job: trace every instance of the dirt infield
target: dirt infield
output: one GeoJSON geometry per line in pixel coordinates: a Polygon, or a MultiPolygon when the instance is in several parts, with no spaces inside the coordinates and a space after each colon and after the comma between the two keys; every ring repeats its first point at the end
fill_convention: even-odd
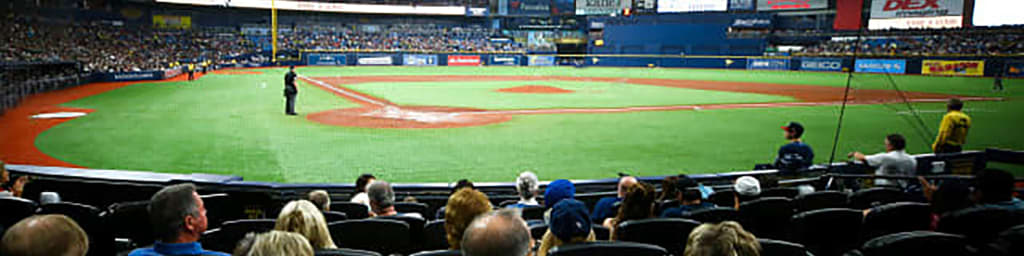
{"type": "MultiPolygon", "coordinates": [[[[309,120],[323,124],[372,128],[450,128],[492,124],[510,120],[509,115],[584,113],[619,113],[624,112],[747,108],[761,108],[836,105],[842,103],[845,88],[837,87],[759,83],[637,78],[608,78],[549,76],[361,76],[357,77],[333,77],[301,78],[305,81],[363,106],[359,108],[334,110],[308,115],[309,120]],[[727,92],[751,93],[792,97],[800,102],[714,104],[609,108],[506,110],[494,110],[464,109],[444,107],[416,107],[402,106],[341,86],[361,83],[446,82],[452,81],[562,81],[620,83],[727,92]],[[441,116],[457,116],[457,119],[435,118],[441,116]]],[[[852,89],[846,102],[853,105],[874,104],[908,101],[915,102],[941,102],[951,97],[960,97],[965,100],[995,100],[990,98],[970,97],[942,94],[870,89],[852,89]]],[[[536,93],[553,89],[565,90],[558,88],[543,86],[522,86],[497,90],[503,92],[536,93]]]]}
{"type": "Polygon", "coordinates": [[[556,94],[571,93],[575,91],[555,87],[539,85],[526,85],[522,86],[508,88],[504,88],[496,90],[497,92],[510,93],[543,94],[556,94]]]}

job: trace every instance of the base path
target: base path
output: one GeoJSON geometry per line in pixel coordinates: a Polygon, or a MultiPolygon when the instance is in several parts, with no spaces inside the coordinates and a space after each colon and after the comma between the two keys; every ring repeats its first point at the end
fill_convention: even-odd
{"type": "MultiPolygon", "coordinates": [[[[616,78],[549,76],[357,76],[353,77],[300,77],[308,82],[363,106],[359,108],[332,110],[309,115],[307,119],[324,124],[374,128],[449,128],[491,124],[509,120],[508,115],[587,113],[619,113],[624,112],[717,109],[842,105],[845,88],[838,87],[740,82],[706,81],[641,78],[616,78]],[[485,110],[442,107],[422,107],[402,106],[347,88],[342,85],[366,83],[437,82],[455,82],[475,81],[558,81],[620,83],[727,92],[751,93],[792,97],[800,102],[710,104],[663,106],[646,106],[611,108],[524,109],[520,110],[485,110]],[[435,118],[420,118],[426,116],[447,116],[458,116],[458,119],[435,118]]],[[[1001,100],[1000,98],[968,97],[944,94],[871,89],[851,89],[847,102],[850,105],[880,104],[898,102],[943,102],[952,97],[957,97],[967,101],[990,100],[1001,100]]],[[[523,86],[498,90],[500,92],[541,93],[564,93],[573,91],[556,88],[540,88],[536,86],[523,86]],[[551,89],[563,90],[557,92],[551,89]]]]}

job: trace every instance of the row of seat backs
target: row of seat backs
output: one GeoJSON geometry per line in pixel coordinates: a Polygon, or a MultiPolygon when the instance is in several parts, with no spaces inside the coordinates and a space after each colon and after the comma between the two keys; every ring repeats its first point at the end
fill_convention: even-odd
{"type": "MultiPolygon", "coordinates": [[[[842,208],[865,209],[893,202],[916,201],[921,201],[921,198],[912,196],[898,189],[885,187],[876,187],[874,188],[862,189],[851,194],[838,191],[821,191],[800,195],[796,188],[778,188],[766,189],[758,196],[759,198],[778,197],[793,199],[795,204],[795,211],[802,212],[813,210],[831,208],[842,208]]],[[[732,206],[734,202],[733,190],[724,190],[714,193],[708,197],[708,201],[720,206],[732,206]]]]}
{"type": "Polygon", "coordinates": [[[999,233],[993,243],[975,244],[967,237],[960,235],[928,231],[917,231],[896,233],[878,237],[866,242],[859,248],[848,252],[845,256],[891,256],[914,255],[936,255],[965,256],[972,255],[997,256],[1024,255],[1024,225],[1017,225],[999,233]]]}
{"type": "MultiPolygon", "coordinates": [[[[592,242],[559,246],[551,249],[547,254],[554,256],[618,256],[622,255],[639,256],[650,256],[683,255],[681,254],[676,254],[662,247],[655,245],[642,243],[618,241],[599,241],[592,242]]],[[[765,239],[757,239],[762,248],[761,255],[766,256],[813,256],[801,245],[783,241],[765,239]]]]}

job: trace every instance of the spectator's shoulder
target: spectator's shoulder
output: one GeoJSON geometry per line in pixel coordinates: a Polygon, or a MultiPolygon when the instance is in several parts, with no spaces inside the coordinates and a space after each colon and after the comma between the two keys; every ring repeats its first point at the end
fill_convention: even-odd
{"type": "Polygon", "coordinates": [[[161,256],[162,254],[157,253],[152,247],[148,247],[146,248],[142,248],[136,249],[132,251],[127,255],[129,256],[161,256]]]}
{"type": "Polygon", "coordinates": [[[199,255],[208,256],[231,256],[231,254],[221,252],[213,251],[203,251],[203,253],[199,255]]]}

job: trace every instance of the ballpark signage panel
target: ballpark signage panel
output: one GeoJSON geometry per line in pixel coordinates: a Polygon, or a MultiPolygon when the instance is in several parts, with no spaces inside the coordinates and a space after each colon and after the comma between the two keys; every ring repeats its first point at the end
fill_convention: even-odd
{"type": "Polygon", "coordinates": [[[806,58],[804,59],[800,59],[800,70],[811,71],[836,71],[834,72],[842,71],[843,65],[841,59],[833,59],[811,58],[806,58]]]}
{"type": "Polygon", "coordinates": [[[621,12],[623,9],[631,7],[633,1],[627,0],[576,0],[576,15],[606,15],[621,12]]]}
{"type": "Polygon", "coordinates": [[[481,64],[481,59],[479,55],[448,55],[447,58],[447,66],[477,66],[481,64]]]}
{"type": "Polygon", "coordinates": [[[747,69],[775,70],[788,70],[790,65],[790,59],[758,59],[752,58],[747,61],[747,69]]]}
{"type": "Polygon", "coordinates": [[[1014,63],[1010,63],[1006,64],[1006,72],[1007,76],[1014,77],[1024,77],[1024,62],[1018,62],[1014,63]]]}
{"type": "Polygon", "coordinates": [[[684,12],[694,12],[717,11],[726,11],[728,8],[728,0],[657,0],[657,13],[684,12]]]}
{"type": "Polygon", "coordinates": [[[555,57],[553,56],[528,56],[528,65],[531,66],[554,66],[555,62],[555,57]]]}
{"type": "Polygon", "coordinates": [[[551,15],[551,0],[508,0],[508,13],[511,14],[536,15],[551,15]]]}
{"type": "Polygon", "coordinates": [[[884,18],[928,17],[949,16],[958,16],[962,15],[964,5],[963,0],[873,0],[871,4],[871,10],[870,15],[871,19],[884,18]]]}
{"type": "Polygon", "coordinates": [[[403,57],[403,65],[410,66],[438,66],[438,59],[437,55],[412,54],[404,54],[403,57]]]}
{"type": "Polygon", "coordinates": [[[518,65],[519,61],[517,60],[520,59],[516,56],[499,55],[495,55],[490,57],[491,59],[490,65],[507,65],[511,66],[518,65]]]}
{"type": "Polygon", "coordinates": [[[729,0],[728,7],[729,10],[754,10],[755,7],[754,2],[756,0],[729,0]]]}
{"type": "Polygon", "coordinates": [[[915,28],[930,29],[957,28],[962,26],[963,16],[944,16],[940,17],[920,17],[904,18],[882,19],[870,19],[868,28],[872,30],[889,29],[911,29],[915,28]]]}
{"type": "Polygon", "coordinates": [[[357,64],[360,65],[391,65],[393,64],[393,60],[391,56],[377,56],[375,57],[359,57],[357,60],[357,64]]]}
{"type": "Polygon", "coordinates": [[[855,71],[865,73],[893,73],[900,74],[905,73],[906,67],[906,60],[902,59],[857,59],[855,62],[855,71]]]}
{"type": "Polygon", "coordinates": [[[346,65],[346,58],[345,54],[330,54],[312,53],[307,55],[307,65],[326,65],[341,66],[346,65]]]}
{"type": "Polygon", "coordinates": [[[965,76],[984,76],[984,61],[955,61],[933,60],[924,60],[922,63],[922,74],[931,75],[942,75],[965,76]]]}
{"type": "Polygon", "coordinates": [[[796,10],[824,9],[828,7],[828,0],[759,0],[757,3],[757,10],[762,11],[796,10]]]}
{"type": "Polygon", "coordinates": [[[270,9],[304,11],[351,13],[401,14],[434,15],[445,15],[462,16],[466,14],[466,6],[434,6],[400,5],[367,4],[335,3],[304,1],[278,0],[274,1],[262,0],[156,0],[156,2],[163,3],[185,4],[196,5],[211,5],[240,8],[270,9]]]}

